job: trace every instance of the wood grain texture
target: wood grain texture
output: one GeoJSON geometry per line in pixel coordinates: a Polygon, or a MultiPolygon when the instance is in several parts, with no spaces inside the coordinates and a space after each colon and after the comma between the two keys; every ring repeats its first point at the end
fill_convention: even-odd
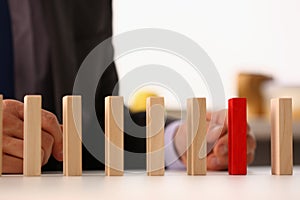
{"type": "Polygon", "coordinates": [[[41,175],[41,146],[41,103],[42,99],[40,95],[27,95],[24,99],[24,151],[23,174],[26,176],[37,176],[41,175]]]}
{"type": "Polygon", "coordinates": [[[293,175],[293,146],[292,113],[292,98],[277,98],[271,100],[271,155],[272,175],[293,175]]]}
{"type": "Polygon", "coordinates": [[[147,159],[146,167],[147,165],[147,176],[163,176],[165,171],[164,156],[164,101],[164,97],[148,97],[146,104],[146,131],[147,143],[146,141],[147,156],[146,161],[147,159]]]}
{"type": "Polygon", "coordinates": [[[124,131],[123,133],[124,127],[124,120],[123,97],[117,96],[109,96],[105,98],[105,174],[108,176],[122,176],[124,173],[124,131]]]}
{"type": "Polygon", "coordinates": [[[63,174],[66,176],[82,176],[82,105],[81,96],[64,96],[63,99],[63,155],[64,153],[63,160],[63,174]]]}
{"type": "Polygon", "coordinates": [[[206,98],[192,98],[187,100],[187,148],[188,146],[187,155],[187,175],[206,175],[207,170],[206,163],[206,98]]]}
{"type": "Polygon", "coordinates": [[[228,103],[228,171],[230,175],[247,175],[247,112],[246,108],[247,104],[246,102],[246,98],[231,98],[228,103]]]}
{"type": "Polygon", "coordinates": [[[2,162],[3,158],[3,95],[0,95],[0,175],[2,175],[2,166],[3,160],[2,162]]]}

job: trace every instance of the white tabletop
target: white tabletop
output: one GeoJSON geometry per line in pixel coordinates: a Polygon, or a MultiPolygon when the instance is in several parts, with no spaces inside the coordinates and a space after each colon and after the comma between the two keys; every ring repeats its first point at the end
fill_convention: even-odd
{"type": "Polygon", "coordinates": [[[261,168],[253,167],[248,169],[248,175],[244,176],[229,176],[227,172],[210,172],[205,176],[188,176],[183,172],[167,171],[164,177],[147,177],[144,172],[126,172],[124,176],[120,177],[105,177],[103,172],[85,172],[83,176],[79,177],[64,177],[60,174],[44,174],[40,177],[24,177],[20,175],[3,175],[0,179],[0,199],[40,199],[44,200],[49,199],[53,200],[62,199],[66,200],[85,199],[137,199],[141,200],[148,199],[154,200],[161,199],[197,199],[201,200],[212,199],[224,200],[229,199],[237,199],[241,200],[248,199],[284,199],[288,200],[295,199],[300,199],[300,167],[294,167],[294,175],[290,176],[274,176],[270,175],[270,167],[261,168]]]}

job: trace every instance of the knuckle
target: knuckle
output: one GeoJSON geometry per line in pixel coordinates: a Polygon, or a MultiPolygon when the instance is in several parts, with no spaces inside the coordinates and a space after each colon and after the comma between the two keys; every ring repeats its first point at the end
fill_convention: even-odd
{"type": "Polygon", "coordinates": [[[53,113],[47,112],[44,116],[46,121],[49,123],[54,124],[52,123],[57,123],[57,118],[53,113]]]}
{"type": "Polygon", "coordinates": [[[12,106],[13,102],[12,100],[3,100],[3,110],[7,109],[12,106]]]}
{"type": "Polygon", "coordinates": [[[16,100],[8,99],[4,100],[3,101],[3,111],[10,110],[18,109],[20,105],[24,105],[22,103],[16,100]]]}

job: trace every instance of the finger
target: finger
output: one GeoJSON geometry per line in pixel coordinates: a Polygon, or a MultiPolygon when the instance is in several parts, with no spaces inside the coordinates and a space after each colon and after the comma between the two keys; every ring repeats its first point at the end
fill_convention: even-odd
{"type": "MultiPolygon", "coordinates": [[[[214,149],[213,153],[207,157],[212,157],[210,163],[210,169],[213,170],[222,170],[227,168],[228,164],[228,148],[227,144],[228,140],[228,136],[226,135],[220,139],[214,149]]],[[[251,139],[247,139],[247,145],[249,145],[252,147],[248,148],[247,149],[247,164],[251,164],[254,160],[255,156],[255,150],[254,146],[255,142],[254,138],[249,135],[249,137],[246,137],[251,139]],[[254,141],[254,142],[252,141],[253,139],[254,141]]]]}
{"type": "Polygon", "coordinates": [[[214,155],[216,154],[210,154],[209,156],[208,154],[207,161],[207,169],[210,170],[223,170],[227,169],[227,163],[223,162],[218,159],[219,158],[214,155]]]}
{"type": "Polygon", "coordinates": [[[224,110],[220,110],[216,112],[212,112],[210,117],[210,121],[215,124],[224,125],[227,127],[227,109],[222,109],[224,110]]]}
{"type": "MultiPolygon", "coordinates": [[[[16,157],[22,159],[23,157],[23,140],[16,138],[4,135],[3,136],[3,152],[14,157],[16,157]]],[[[42,154],[41,156],[43,165],[47,163],[51,155],[54,140],[53,137],[51,135],[44,131],[42,133],[42,154]]]]}
{"type": "MultiPolygon", "coordinates": [[[[45,165],[44,164],[44,162],[45,152],[43,148],[41,150],[41,166],[45,165]]],[[[45,162],[45,164],[46,164],[46,163],[45,162]]]]}
{"type": "MultiPolygon", "coordinates": [[[[60,126],[56,117],[54,114],[48,111],[44,110],[42,110],[42,130],[47,132],[53,136],[54,140],[54,145],[52,153],[56,159],[61,160],[62,158],[62,132],[60,126]]],[[[7,109],[11,109],[12,111],[19,119],[24,120],[24,104],[18,101],[10,100],[6,102],[6,105],[7,109]]],[[[21,135],[19,131],[17,136],[22,136],[23,138],[23,130],[21,135]]],[[[19,129],[22,130],[24,129],[19,129]]]]}
{"type": "Polygon", "coordinates": [[[216,170],[223,170],[228,168],[228,134],[227,134],[223,136],[218,140],[218,141],[216,145],[213,150],[213,154],[216,158],[215,165],[212,167],[216,170]]]}
{"type": "MultiPolygon", "coordinates": [[[[23,144],[24,146],[23,140],[3,135],[3,153],[7,154],[6,155],[21,159],[23,159],[23,144]]],[[[53,144],[53,138],[48,134],[44,132],[42,134],[42,142],[41,157],[42,165],[45,165],[48,161],[51,154],[52,147],[51,147],[53,144]]]]}
{"type": "Polygon", "coordinates": [[[254,160],[255,156],[255,152],[249,152],[247,155],[247,163],[248,165],[252,163],[254,160]]]}
{"type": "Polygon", "coordinates": [[[22,173],[23,171],[23,161],[22,159],[11,156],[12,155],[3,154],[3,173],[22,173]]]}
{"type": "Polygon", "coordinates": [[[5,113],[5,115],[3,115],[3,134],[5,135],[9,135],[9,136],[21,139],[23,139],[23,121],[17,117],[9,113],[5,113]]]}
{"type": "Polygon", "coordinates": [[[222,126],[216,125],[215,127],[211,128],[211,126],[208,130],[207,135],[207,151],[208,153],[212,153],[213,150],[217,143],[219,138],[225,136],[227,132],[227,129],[222,126]]]}
{"type": "MultiPolygon", "coordinates": [[[[208,143],[215,143],[219,137],[223,136],[223,135],[227,134],[228,131],[227,110],[221,110],[216,112],[210,113],[207,114],[208,125],[207,134],[207,139],[208,143]]],[[[255,139],[253,132],[250,129],[249,125],[247,125],[247,134],[252,135],[255,141],[255,139]]]]}
{"type": "MultiPolygon", "coordinates": [[[[228,134],[226,134],[219,139],[214,148],[213,151],[216,155],[217,157],[221,157],[227,154],[228,154],[228,134]]],[[[247,134],[247,154],[251,153],[252,151],[254,154],[256,147],[256,141],[254,137],[252,135],[248,134],[247,134]]]]}
{"type": "Polygon", "coordinates": [[[218,157],[222,157],[227,155],[228,153],[228,134],[227,134],[223,136],[217,141],[217,142],[213,150],[214,154],[218,157]]]}
{"type": "Polygon", "coordinates": [[[208,122],[207,137],[207,141],[210,143],[215,143],[219,137],[226,134],[227,132],[228,127],[227,126],[227,110],[220,110],[220,111],[212,113],[207,115],[208,122]]]}
{"type": "Polygon", "coordinates": [[[248,131],[249,134],[247,134],[247,153],[254,152],[255,152],[256,147],[257,143],[256,145],[256,140],[254,136],[251,132],[252,131],[248,131]]]}
{"type": "MultiPolygon", "coordinates": [[[[223,170],[227,169],[228,165],[228,154],[221,156],[217,156],[214,154],[210,154],[207,159],[210,159],[209,164],[210,170],[223,170]]],[[[255,154],[254,152],[251,152],[247,153],[247,165],[251,164],[254,160],[255,156],[255,154]]]]}
{"type": "Polygon", "coordinates": [[[23,140],[11,137],[4,135],[3,136],[3,153],[22,159],[23,159],[23,140]]]}
{"type": "Polygon", "coordinates": [[[3,101],[3,112],[6,113],[10,113],[15,116],[22,120],[23,120],[24,106],[25,105],[21,102],[16,100],[8,99],[3,101]]]}
{"type": "Polygon", "coordinates": [[[48,161],[51,155],[53,146],[54,140],[53,136],[48,133],[44,131],[42,133],[42,148],[44,152],[44,154],[42,158],[42,165],[45,165],[48,161]]]}
{"type": "Polygon", "coordinates": [[[227,131],[224,127],[223,125],[219,125],[210,123],[208,126],[207,135],[207,142],[210,143],[214,144],[219,138],[220,137],[224,135],[227,131]]]}
{"type": "Polygon", "coordinates": [[[206,119],[207,121],[211,121],[211,112],[207,112],[206,115],[206,119]]]}
{"type": "Polygon", "coordinates": [[[62,151],[63,151],[62,138],[62,133],[60,125],[56,117],[53,113],[43,110],[42,113],[42,130],[48,133],[52,136],[54,140],[52,152],[54,157],[58,160],[62,160],[63,156],[62,151]]]}

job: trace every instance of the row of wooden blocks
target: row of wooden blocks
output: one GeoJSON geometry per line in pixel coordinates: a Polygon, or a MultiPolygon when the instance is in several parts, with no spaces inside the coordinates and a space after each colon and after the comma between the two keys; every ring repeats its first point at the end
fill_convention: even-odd
{"type": "MultiPolygon", "coordinates": [[[[283,175],[291,175],[293,166],[292,131],[292,100],[288,98],[278,98],[271,101],[271,140],[272,174],[283,175]]],[[[63,174],[67,176],[77,176],[82,174],[82,119],[81,96],[64,96],[63,101],[63,174]]],[[[105,173],[109,176],[123,176],[124,168],[123,107],[123,97],[117,96],[110,96],[105,98],[105,173]]],[[[206,124],[206,98],[192,98],[187,100],[187,141],[188,145],[187,154],[187,175],[206,175],[206,133],[207,129],[206,124]]],[[[243,175],[247,174],[247,105],[245,98],[233,98],[228,101],[228,170],[230,175],[243,175]]],[[[165,166],[164,157],[164,115],[165,113],[163,97],[150,97],[147,99],[146,114],[146,118],[147,146],[146,150],[147,174],[150,176],[164,175],[165,166]]],[[[41,174],[41,96],[37,95],[29,95],[24,97],[24,159],[23,174],[26,176],[37,176],[41,174]]],[[[2,171],[2,103],[3,97],[0,95],[0,151],[0,174],[2,171]]]]}

